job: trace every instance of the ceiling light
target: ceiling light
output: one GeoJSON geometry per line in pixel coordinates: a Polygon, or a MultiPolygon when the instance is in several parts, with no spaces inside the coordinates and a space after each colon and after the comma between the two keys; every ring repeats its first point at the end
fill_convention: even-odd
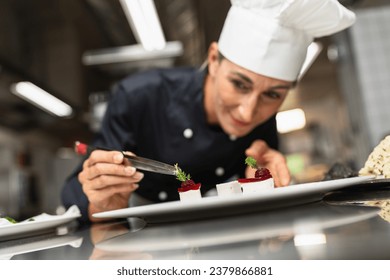
{"type": "Polygon", "coordinates": [[[322,44],[321,44],[318,42],[314,42],[310,44],[307,50],[307,52],[305,60],[299,74],[298,79],[299,80],[301,79],[308,70],[318,56],[322,49],[322,44]]]}
{"type": "Polygon", "coordinates": [[[138,42],[140,42],[146,50],[153,50],[164,49],[166,42],[162,29],[153,0],[120,0],[123,9],[131,27],[138,42]]]}
{"type": "Polygon", "coordinates": [[[277,131],[280,133],[285,133],[304,128],[306,124],[306,119],[304,111],[302,109],[296,108],[298,109],[294,109],[281,112],[277,113],[276,117],[277,127],[277,131]]]}
{"type": "Polygon", "coordinates": [[[115,63],[127,62],[131,62],[156,59],[171,58],[182,55],[183,51],[183,47],[182,43],[178,41],[172,42],[167,42],[165,48],[160,50],[145,51],[142,45],[135,45],[118,47],[99,50],[88,51],[83,54],[82,61],[84,65],[97,65],[115,63]]]}
{"type": "Polygon", "coordinates": [[[31,82],[23,81],[24,82],[19,82],[11,85],[10,89],[12,93],[22,98],[45,111],[56,116],[61,117],[67,117],[71,116],[73,112],[72,107],[50,94],[32,83],[31,82]]]}

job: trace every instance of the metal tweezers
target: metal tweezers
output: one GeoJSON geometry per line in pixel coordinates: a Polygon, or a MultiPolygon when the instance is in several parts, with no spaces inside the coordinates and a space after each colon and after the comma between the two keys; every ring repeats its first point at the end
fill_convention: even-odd
{"type": "Polygon", "coordinates": [[[171,165],[157,161],[150,159],[136,156],[127,154],[126,152],[122,152],[126,159],[127,158],[132,164],[132,166],[138,169],[151,172],[170,175],[176,176],[177,172],[175,167],[171,165]]]}
{"type": "MultiPolygon", "coordinates": [[[[177,175],[177,171],[175,167],[171,165],[150,159],[141,157],[135,156],[125,151],[121,151],[125,158],[126,158],[131,162],[133,167],[141,170],[164,174],[176,176],[177,175]]],[[[76,153],[82,155],[91,154],[94,150],[98,150],[113,151],[113,150],[101,147],[96,147],[92,146],[76,141],[75,144],[75,149],[76,153]]]]}

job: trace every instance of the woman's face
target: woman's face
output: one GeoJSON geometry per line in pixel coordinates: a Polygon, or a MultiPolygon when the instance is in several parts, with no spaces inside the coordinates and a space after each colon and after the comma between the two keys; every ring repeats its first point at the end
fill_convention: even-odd
{"type": "Polygon", "coordinates": [[[256,127],[267,120],[276,113],[286,97],[289,90],[292,86],[292,82],[283,81],[263,76],[245,69],[233,63],[226,59],[219,60],[216,42],[215,45],[210,47],[209,56],[209,74],[205,84],[205,104],[208,122],[212,124],[219,124],[226,133],[232,135],[239,137],[247,135],[256,127]],[[212,52],[216,52],[214,58],[212,52]]]}

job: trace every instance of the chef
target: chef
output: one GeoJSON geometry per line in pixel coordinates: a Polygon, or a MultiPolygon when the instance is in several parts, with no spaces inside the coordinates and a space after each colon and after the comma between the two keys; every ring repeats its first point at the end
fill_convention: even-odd
{"type": "MultiPolygon", "coordinates": [[[[101,130],[92,145],[131,152],[137,155],[172,164],[178,163],[182,170],[190,174],[193,180],[202,184],[203,193],[214,188],[216,184],[250,175],[244,163],[246,156],[254,157],[259,165],[269,168],[274,178],[276,187],[289,185],[290,177],[284,156],[279,152],[275,116],[290,90],[296,83],[309,45],[315,38],[339,32],[353,24],[356,15],[334,0],[233,0],[218,41],[211,44],[208,51],[208,68],[204,70],[190,68],[158,69],[129,76],[119,83],[112,95],[103,121],[101,130]]],[[[94,221],[93,213],[117,209],[142,204],[177,200],[179,183],[174,176],[138,171],[118,152],[97,150],[87,156],[65,183],[62,194],[63,204],[68,207],[76,203],[82,211],[84,221],[94,221]]]]}

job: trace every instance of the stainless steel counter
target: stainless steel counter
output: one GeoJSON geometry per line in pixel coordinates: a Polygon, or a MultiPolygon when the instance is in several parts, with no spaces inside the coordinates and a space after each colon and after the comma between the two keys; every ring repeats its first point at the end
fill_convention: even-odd
{"type": "Polygon", "coordinates": [[[183,222],[152,224],[146,224],[142,221],[120,221],[87,225],[78,225],[72,224],[64,230],[26,238],[0,242],[0,259],[7,259],[42,260],[68,259],[72,260],[89,259],[196,259],[200,260],[211,259],[267,259],[271,260],[312,259],[390,259],[390,184],[381,184],[368,189],[359,186],[328,194],[324,200],[297,206],[233,216],[183,222]]]}

